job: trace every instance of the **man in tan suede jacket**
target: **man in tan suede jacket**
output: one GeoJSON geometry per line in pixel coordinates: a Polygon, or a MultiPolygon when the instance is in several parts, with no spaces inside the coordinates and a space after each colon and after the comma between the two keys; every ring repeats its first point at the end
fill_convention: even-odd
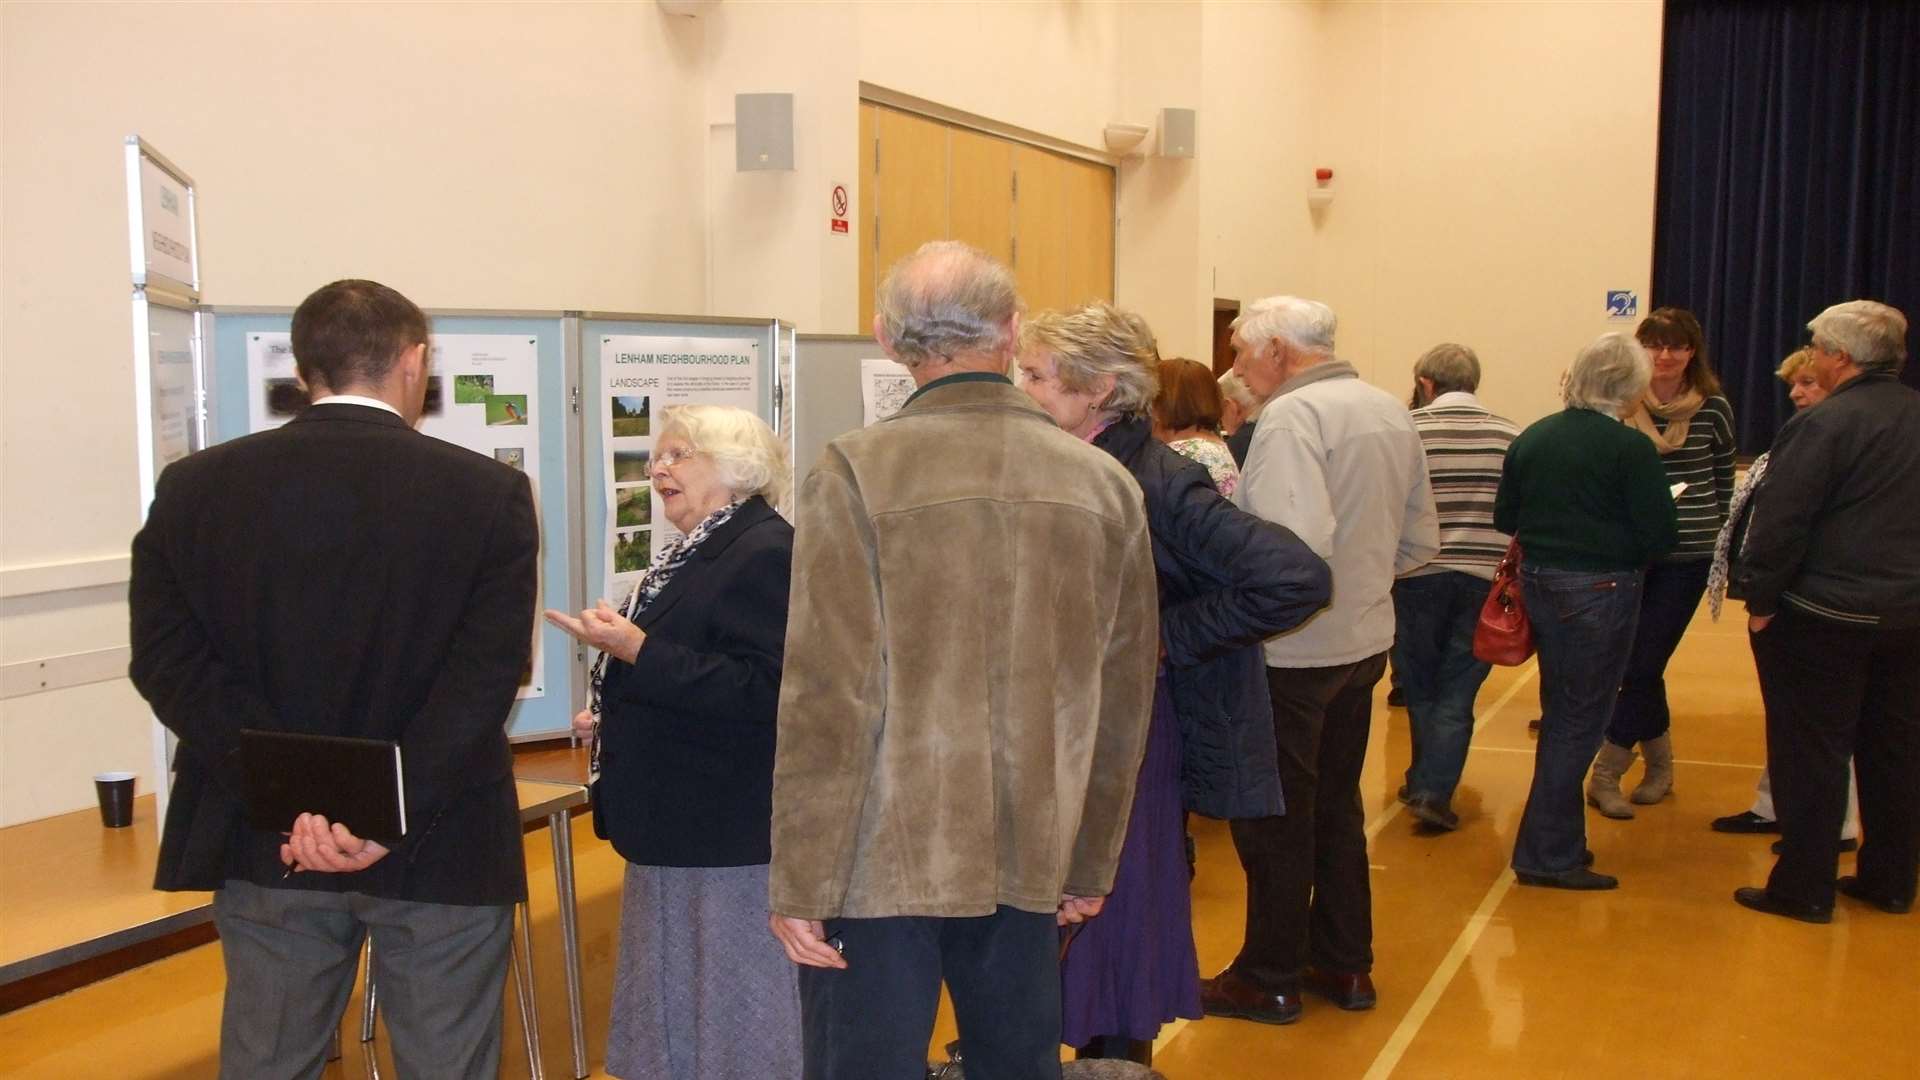
{"type": "Polygon", "coordinates": [[[771,926],[800,968],[805,1076],[825,1080],[922,1076],[943,977],[953,997],[968,1072],[988,1077],[1057,1077],[1060,1018],[1057,925],[1094,915],[1113,883],[1151,708],[1157,641],[1155,577],[1140,488],[1111,457],[1063,432],[1006,378],[1020,316],[1010,271],[963,244],[936,241],[896,265],[881,288],[874,332],[887,354],[909,367],[920,390],[890,419],[832,441],[801,488],[774,782],[771,926]]]}

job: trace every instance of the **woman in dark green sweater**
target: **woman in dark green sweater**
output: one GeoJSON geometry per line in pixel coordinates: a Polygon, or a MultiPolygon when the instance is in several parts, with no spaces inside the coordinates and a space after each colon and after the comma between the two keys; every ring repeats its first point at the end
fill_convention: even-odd
{"type": "Polygon", "coordinates": [[[1580,889],[1614,889],[1618,879],[1589,870],[1581,781],[1603,740],[1633,640],[1647,564],[1675,547],[1679,522],[1659,455],[1645,436],[1619,422],[1645,392],[1652,370],[1646,352],[1632,337],[1614,332],[1597,339],[1577,355],[1562,392],[1567,408],[1528,427],[1508,450],[1495,506],[1495,527],[1517,538],[1524,552],[1520,581],[1539,652],[1543,710],[1532,786],[1511,863],[1522,884],[1580,889]]]}

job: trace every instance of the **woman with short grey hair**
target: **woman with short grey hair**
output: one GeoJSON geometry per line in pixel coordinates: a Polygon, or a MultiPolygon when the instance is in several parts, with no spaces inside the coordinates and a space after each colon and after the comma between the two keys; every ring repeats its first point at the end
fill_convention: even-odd
{"type": "Polygon", "coordinates": [[[588,708],[574,718],[574,731],[589,740],[595,828],[626,861],[605,1071],[619,1077],[734,1080],[799,1074],[802,1054],[797,972],[779,942],[767,935],[773,757],[791,578],[793,530],[774,509],[789,489],[786,460],[777,436],[761,418],[743,409],[684,404],[667,409],[653,439],[649,488],[621,489],[620,542],[655,549],[650,563],[620,608],[603,601],[577,615],[548,610],[547,620],[601,653],[590,671],[588,708]],[[675,533],[646,529],[665,520],[675,533]]]}
{"type": "Polygon", "coordinates": [[[1494,528],[1515,538],[1523,550],[1520,580],[1539,655],[1543,711],[1532,787],[1517,837],[1511,864],[1521,884],[1572,889],[1615,889],[1618,879],[1591,871],[1581,783],[1602,742],[1634,636],[1645,566],[1678,541],[1678,521],[1659,456],[1648,439],[1619,420],[1647,388],[1651,367],[1645,351],[1628,334],[1604,334],[1578,353],[1562,390],[1567,408],[1530,426],[1514,440],[1505,459],[1494,511],[1494,528]]]}
{"type": "Polygon", "coordinates": [[[1151,331],[1141,319],[1102,303],[1067,313],[1044,313],[1023,326],[1018,364],[1025,390],[1058,426],[1112,455],[1137,481],[1144,498],[1157,575],[1162,657],[1148,733],[1114,885],[1100,916],[1084,924],[1062,963],[1062,1036],[1085,1057],[1130,1057],[1145,1063],[1163,1022],[1202,1015],[1184,841],[1184,810],[1221,818],[1268,817],[1283,812],[1273,717],[1260,641],[1304,622],[1331,596],[1331,576],[1326,564],[1289,530],[1238,509],[1219,494],[1206,468],[1155,440],[1147,414],[1155,398],[1158,364],[1151,331]]]}

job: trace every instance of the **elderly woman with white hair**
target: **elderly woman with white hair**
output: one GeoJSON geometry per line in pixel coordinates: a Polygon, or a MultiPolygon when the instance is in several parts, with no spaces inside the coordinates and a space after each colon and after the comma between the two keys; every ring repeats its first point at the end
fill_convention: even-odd
{"type": "Polygon", "coordinates": [[[1586,848],[1583,779],[1600,748],[1634,638],[1646,566],[1677,544],[1680,524],[1659,454],[1645,436],[1619,421],[1636,407],[1652,376],[1651,361],[1643,347],[1630,335],[1610,332],[1579,351],[1562,390],[1566,408],[1527,427],[1509,447],[1495,504],[1494,528],[1515,537],[1524,552],[1519,577],[1538,649],[1543,709],[1533,781],[1511,864],[1521,884],[1574,889],[1615,889],[1617,878],[1590,870],[1592,855],[1586,848]]]}
{"type": "Polygon", "coordinates": [[[1245,461],[1264,401],[1250,390],[1237,372],[1229,371],[1217,379],[1222,401],[1220,429],[1236,467],[1244,468],[1245,461]]]}
{"type": "Polygon", "coordinates": [[[666,410],[652,453],[652,504],[680,534],[659,547],[647,571],[618,609],[603,600],[577,617],[548,610],[548,620],[602,653],[592,670],[589,707],[575,718],[575,730],[593,740],[595,830],[628,860],[606,1067],[613,1076],[701,1079],[799,1076],[801,1047],[797,974],[780,944],[760,930],[768,921],[772,776],[794,533],[774,508],[788,489],[786,461],[774,433],[754,414],[735,408],[686,404],[666,410]]]}
{"type": "Polygon", "coordinates": [[[1158,586],[1162,658],[1147,739],[1114,886],[1099,917],[1086,922],[1062,962],[1062,1037],[1085,1057],[1127,1057],[1146,1063],[1158,1028],[1167,1020],[1202,1016],[1185,853],[1183,809],[1222,818],[1271,816],[1283,812],[1273,725],[1259,642],[1305,621],[1325,604],[1332,590],[1329,568],[1290,530],[1241,511],[1218,493],[1206,468],[1154,439],[1148,415],[1157,391],[1157,353],[1144,322],[1103,303],[1068,313],[1042,313],[1022,327],[1018,362],[1022,386],[1061,428],[1110,454],[1132,473],[1144,494],[1158,586]]]}

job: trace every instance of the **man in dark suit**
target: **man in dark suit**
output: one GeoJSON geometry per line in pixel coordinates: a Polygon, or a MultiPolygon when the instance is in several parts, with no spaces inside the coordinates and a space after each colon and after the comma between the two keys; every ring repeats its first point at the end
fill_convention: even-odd
{"type": "Polygon", "coordinates": [[[317,1076],[352,987],[358,945],[371,932],[383,1007],[399,1072],[409,1077],[494,1075],[500,1052],[500,1009],[514,904],[526,895],[520,828],[504,723],[530,648],[539,535],[525,475],[481,455],[414,432],[428,388],[428,329],[425,314],[398,292],[370,281],[344,280],[319,289],[296,310],[291,330],[298,371],[315,402],[285,427],[217,445],[174,464],[160,478],[147,523],[133,541],[130,678],[180,743],[155,885],[162,890],[212,890],[228,979],[221,1038],[222,1077],[317,1076]],[[277,830],[250,827],[243,809],[239,737],[243,728],[397,740],[403,759],[407,834],[392,850],[353,834],[353,824],[302,814],[277,830]]]}

